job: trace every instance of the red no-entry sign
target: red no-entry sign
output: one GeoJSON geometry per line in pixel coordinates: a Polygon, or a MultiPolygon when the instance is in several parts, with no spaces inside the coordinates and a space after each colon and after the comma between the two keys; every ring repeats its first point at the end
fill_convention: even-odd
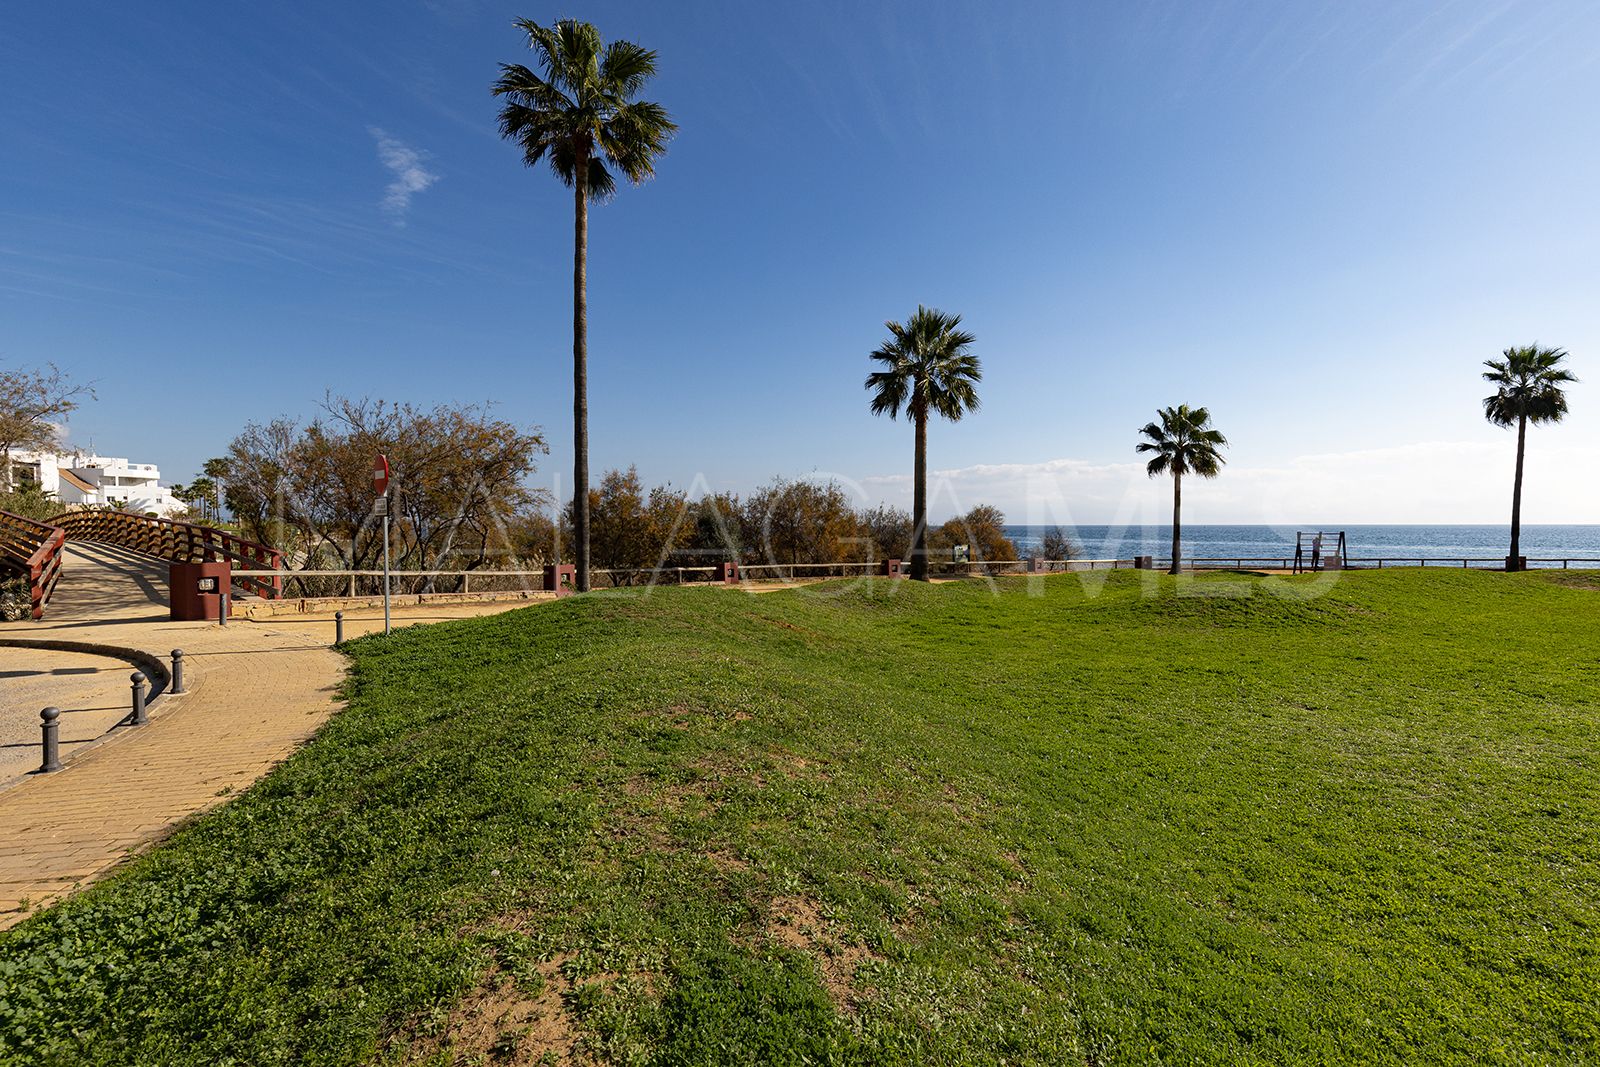
{"type": "Polygon", "coordinates": [[[378,455],[374,463],[373,472],[373,485],[375,494],[381,496],[386,493],[390,479],[390,468],[386,456],[378,455]]]}

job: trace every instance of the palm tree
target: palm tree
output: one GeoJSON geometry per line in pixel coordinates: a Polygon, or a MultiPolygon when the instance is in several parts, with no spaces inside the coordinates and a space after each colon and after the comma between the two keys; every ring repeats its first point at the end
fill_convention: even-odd
{"type": "Polygon", "coordinates": [[[1532,346],[1504,349],[1502,360],[1486,360],[1483,379],[1497,386],[1497,392],[1483,400],[1485,416],[1492,423],[1503,428],[1517,426],[1517,448],[1513,492],[1510,545],[1507,570],[1520,570],[1520,519],[1527,425],[1559,421],[1567,412],[1567,401],[1561,386],[1578,380],[1560,364],[1568,357],[1563,349],[1532,346]]]}
{"type": "Polygon", "coordinates": [[[895,418],[904,409],[915,426],[914,491],[911,578],[927,581],[927,421],[931,412],[954,422],[980,406],[975,386],[982,379],[980,359],[968,350],[975,341],[975,336],[958,328],[962,318],[918,305],[916,313],[904,325],[891,321],[884,323],[892,336],[869,356],[887,368],[869,373],[864,386],[872,393],[871,411],[895,418]]]}
{"type": "Polygon", "coordinates": [[[1137,445],[1137,452],[1155,454],[1147,464],[1147,474],[1151,477],[1169,473],[1174,477],[1171,563],[1169,574],[1180,574],[1182,478],[1190,472],[1204,478],[1212,478],[1218,475],[1225,461],[1220,452],[1228,443],[1223,434],[1210,426],[1210,415],[1207,409],[1180,405],[1158,410],[1160,421],[1148,423],[1139,432],[1147,439],[1137,445]]]}
{"type": "Polygon", "coordinates": [[[503,64],[492,92],[505,99],[499,115],[501,135],[520,144],[527,166],[546,161],[559,179],[575,191],[573,354],[574,366],[574,513],[577,590],[590,589],[589,542],[586,262],[588,202],[608,199],[616,189],[615,172],[637,184],[654,174],[654,162],[677,127],[660,105],[634,99],[656,71],[656,52],[625,41],[604,42],[593,24],[563,19],[548,27],[520,18],[515,24],[528,35],[529,46],[538,56],[541,75],[520,64],[503,64]]]}

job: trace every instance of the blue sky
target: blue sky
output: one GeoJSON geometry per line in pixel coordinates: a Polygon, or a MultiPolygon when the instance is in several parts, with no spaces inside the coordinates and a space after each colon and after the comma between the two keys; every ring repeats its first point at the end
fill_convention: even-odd
{"type": "MultiPolygon", "coordinates": [[[[58,362],[100,390],[70,426],[73,440],[187,476],[249,420],[311,414],[326,390],[406,400],[494,400],[503,416],[542,427],[553,445],[540,483],[570,469],[570,194],[498,139],[489,87],[499,62],[527,58],[511,19],[577,16],[661,52],[652,91],[682,126],[656,178],[591,213],[591,407],[595,469],[637,463],[646,480],[744,490],[775,475],[834,474],[872,498],[909,500],[910,428],[868,415],[861,381],[883,325],[924,303],[964,314],[986,366],[982,411],[931,434],[937,512],[992,499],[1019,521],[1161,521],[1166,489],[1144,483],[1133,460],[1134,431],[1164,403],[1208,404],[1234,445],[1225,477],[1185,495],[1191,521],[1502,521],[1513,441],[1480,419],[1479,361],[1532,340],[1569,347],[1580,378],[1600,378],[1599,7],[1589,3],[589,4],[578,7],[400,0],[382,4],[272,4],[244,10],[214,3],[23,5],[10,13],[0,39],[0,362],[58,362]]],[[[1589,384],[1574,388],[1569,423],[1534,433],[1526,521],[1599,522],[1600,415],[1589,384]]]]}

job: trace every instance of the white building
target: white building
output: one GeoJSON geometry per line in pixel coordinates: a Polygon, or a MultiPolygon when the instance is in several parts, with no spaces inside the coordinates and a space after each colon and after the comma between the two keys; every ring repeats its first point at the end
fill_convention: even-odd
{"type": "Polygon", "coordinates": [[[174,497],[170,488],[159,485],[159,469],[154,464],[136,464],[124,459],[81,453],[62,454],[16,451],[11,456],[13,484],[35,483],[61,501],[64,509],[76,506],[106,506],[121,503],[127,510],[139,513],[154,512],[164,518],[186,511],[186,505],[174,497]]]}

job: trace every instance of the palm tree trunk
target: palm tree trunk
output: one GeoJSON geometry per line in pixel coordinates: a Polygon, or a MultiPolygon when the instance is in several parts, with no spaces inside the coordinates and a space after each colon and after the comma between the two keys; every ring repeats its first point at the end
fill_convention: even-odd
{"type": "Polygon", "coordinates": [[[926,581],[929,576],[927,553],[927,471],[926,467],[927,411],[919,407],[913,414],[915,426],[913,533],[911,556],[911,576],[913,580],[926,581]]]}
{"type": "Polygon", "coordinates": [[[587,328],[586,285],[587,232],[587,159],[579,158],[575,170],[574,298],[573,329],[574,395],[574,527],[576,566],[576,587],[579,592],[590,591],[590,517],[588,489],[587,328]]]}
{"type": "Polygon", "coordinates": [[[1172,532],[1171,563],[1168,574],[1176,575],[1180,574],[1181,545],[1181,473],[1174,472],[1174,486],[1172,532]]]}
{"type": "Polygon", "coordinates": [[[1510,551],[1506,570],[1511,571],[1520,570],[1520,516],[1523,480],[1525,449],[1526,415],[1519,417],[1511,522],[1510,551]]]}

